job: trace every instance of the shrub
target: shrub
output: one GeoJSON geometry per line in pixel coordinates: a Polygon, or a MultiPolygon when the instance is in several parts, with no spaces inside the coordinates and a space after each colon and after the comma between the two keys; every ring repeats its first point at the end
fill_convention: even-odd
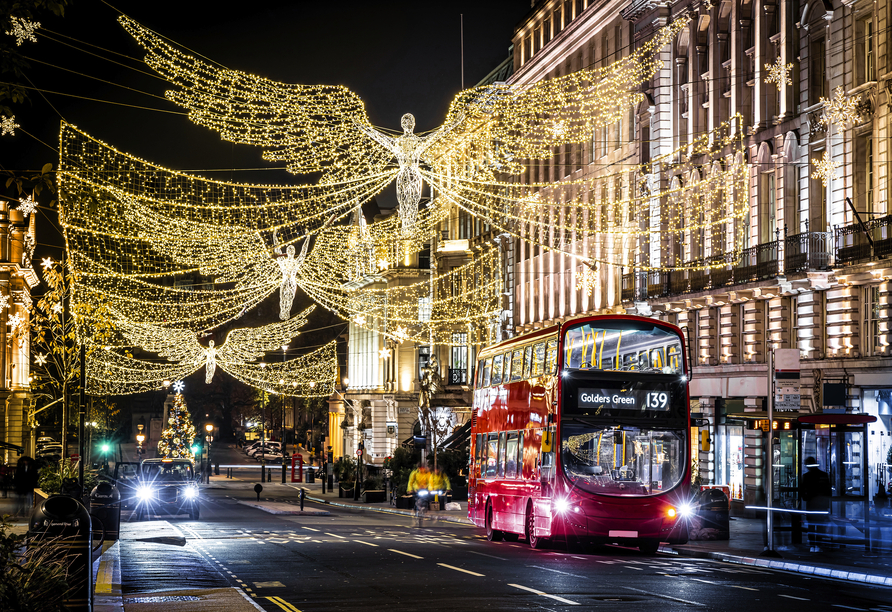
{"type": "Polygon", "coordinates": [[[59,553],[58,539],[32,540],[26,549],[26,536],[11,533],[11,525],[5,515],[0,521],[0,609],[21,612],[55,612],[64,610],[62,601],[68,588],[68,569],[71,562],[59,553]]]}
{"type": "MultiPolygon", "coordinates": [[[[47,494],[55,494],[61,491],[63,480],[69,478],[78,479],[78,462],[68,459],[64,459],[58,462],[53,462],[46,465],[39,470],[38,475],[38,487],[47,494]]],[[[98,474],[96,470],[85,468],[84,473],[84,484],[85,494],[89,495],[92,490],[98,483],[98,474]]]]}

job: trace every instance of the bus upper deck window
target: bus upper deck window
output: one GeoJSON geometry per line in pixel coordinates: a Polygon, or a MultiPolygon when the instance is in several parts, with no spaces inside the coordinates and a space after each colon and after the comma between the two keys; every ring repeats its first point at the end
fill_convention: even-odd
{"type": "Polygon", "coordinates": [[[547,341],[545,373],[547,375],[554,375],[556,372],[558,346],[558,342],[557,338],[552,338],[547,341]]]}
{"type": "Polygon", "coordinates": [[[510,382],[518,381],[522,379],[524,367],[524,352],[522,348],[518,348],[513,351],[511,365],[510,382]]]}
{"type": "Polygon", "coordinates": [[[532,345],[527,345],[524,350],[524,360],[523,379],[529,379],[531,374],[532,359],[533,347],[532,345]]]}
{"type": "Polygon", "coordinates": [[[483,370],[483,381],[482,386],[486,387],[490,386],[491,378],[491,372],[492,358],[487,358],[484,363],[483,370]]]}
{"type": "Polygon", "coordinates": [[[535,343],[533,350],[533,356],[531,376],[536,377],[543,375],[544,370],[546,349],[545,342],[535,343]]]}
{"type": "Polygon", "coordinates": [[[502,380],[502,369],[503,355],[498,355],[493,358],[491,376],[491,385],[495,386],[501,384],[502,380]]]}

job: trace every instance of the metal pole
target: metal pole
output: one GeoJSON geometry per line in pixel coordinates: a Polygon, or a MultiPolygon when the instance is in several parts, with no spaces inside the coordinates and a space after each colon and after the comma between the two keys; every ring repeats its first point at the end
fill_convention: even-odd
{"type": "Polygon", "coordinates": [[[78,430],[79,450],[79,456],[78,481],[82,496],[86,495],[84,488],[84,473],[85,453],[86,449],[84,432],[85,424],[86,405],[85,400],[85,346],[82,338],[79,352],[80,374],[79,414],[78,430]]]}
{"type": "Polygon", "coordinates": [[[781,557],[774,549],[773,528],[773,481],[774,467],[773,460],[774,416],[773,412],[774,404],[774,348],[769,346],[767,353],[768,399],[768,428],[769,432],[768,441],[768,466],[766,488],[766,498],[767,515],[766,519],[767,535],[767,545],[761,556],[781,557]]]}
{"type": "Polygon", "coordinates": [[[262,391],[261,406],[261,447],[260,451],[261,457],[261,482],[265,482],[266,473],[265,469],[265,412],[266,390],[262,391]]]}

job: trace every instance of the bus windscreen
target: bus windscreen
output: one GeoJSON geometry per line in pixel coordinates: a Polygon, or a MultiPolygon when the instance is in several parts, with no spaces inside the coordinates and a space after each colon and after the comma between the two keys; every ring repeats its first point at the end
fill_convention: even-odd
{"type": "Polygon", "coordinates": [[[565,370],[634,371],[670,374],[683,374],[683,360],[681,338],[669,329],[658,325],[620,320],[584,322],[568,327],[565,332],[563,361],[565,370]]]}

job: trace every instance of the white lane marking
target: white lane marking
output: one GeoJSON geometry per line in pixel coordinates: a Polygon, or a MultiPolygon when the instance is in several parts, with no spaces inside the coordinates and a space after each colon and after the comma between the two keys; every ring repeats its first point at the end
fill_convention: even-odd
{"type": "Polygon", "coordinates": [[[394,549],[387,549],[392,552],[393,552],[413,558],[418,559],[423,559],[423,557],[412,554],[398,550],[394,549]]]}
{"type": "Polygon", "coordinates": [[[623,566],[626,567],[628,569],[630,569],[639,571],[643,571],[643,568],[636,567],[632,566],[623,566]]]}
{"type": "Polygon", "coordinates": [[[748,587],[736,585],[725,585],[735,588],[752,591],[759,591],[759,589],[748,587]]]}
{"type": "Polygon", "coordinates": [[[573,555],[572,558],[583,560],[587,560],[587,558],[579,556],[577,556],[573,555]]]}
{"type": "Polygon", "coordinates": [[[810,601],[809,599],[783,594],[778,594],[779,597],[782,597],[796,600],[805,601],[810,601]]]}
{"type": "Polygon", "coordinates": [[[528,565],[527,567],[543,570],[570,576],[584,579],[587,577],[583,576],[565,572],[558,570],[540,566],[534,566],[528,565]]]}
{"type": "Polygon", "coordinates": [[[478,552],[472,551],[465,551],[469,553],[490,558],[504,561],[508,559],[496,556],[478,552]]]}
{"type": "Polygon", "coordinates": [[[335,534],[327,532],[326,532],[323,534],[338,538],[343,539],[347,539],[343,536],[342,536],[335,534]]]}
{"type": "Polygon", "coordinates": [[[468,574],[479,577],[484,577],[484,575],[482,574],[467,570],[453,566],[442,563],[437,563],[437,565],[450,569],[468,574]]]}
{"type": "Polygon", "coordinates": [[[719,583],[715,583],[717,582],[701,579],[695,578],[691,578],[692,581],[698,581],[704,583],[715,585],[719,583]]]}
{"type": "Polygon", "coordinates": [[[843,605],[839,604],[833,604],[833,607],[836,607],[845,609],[863,611],[867,609],[848,606],[843,605]]]}
{"type": "Polygon", "coordinates": [[[553,595],[528,587],[522,585],[514,584],[507,584],[509,586],[530,592],[545,597],[559,601],[568,605],[581,605],[580,603],[576,602],[557,596],[553,595]]]}
{"type": "Polygon", "coordinates": [[[705,604],[684,599],[670,596],[662,594],[635,588],[631,587],[620,587],[622,588],[633,591],[650,595],[656,597],[684,603],[695,606],[701,607],[705,607],[705,604]]]}
{"type": "Polygon", "coordinates": [[[376,547],[379,545],[359,540],[352,540],[355,542],[364,544],[369,546],[376,547]]]}
{"type": "Polygon", "coordinates": [[[304,529],[305,529],[316,532],[319,532],[320,530],[304,526],[301,527],[304,529]]]}

